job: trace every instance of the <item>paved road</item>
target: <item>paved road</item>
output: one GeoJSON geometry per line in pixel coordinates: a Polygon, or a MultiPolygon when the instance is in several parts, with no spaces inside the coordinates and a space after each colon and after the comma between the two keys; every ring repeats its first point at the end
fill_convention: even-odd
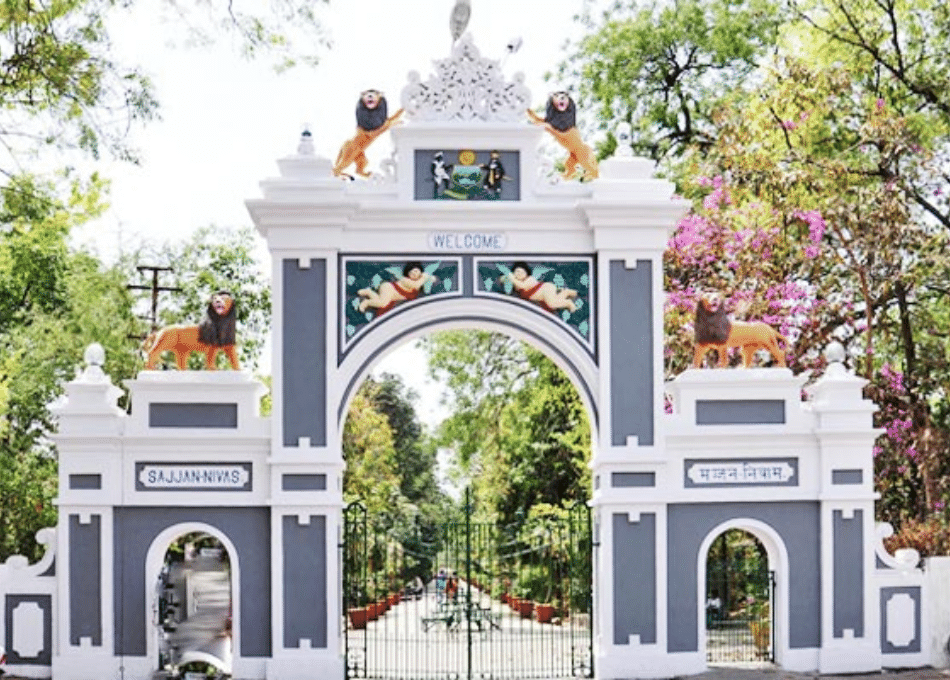
{"type": "Polygon", "coordinates": [[[821,675],[814,673],[794,673],[774,668],[748,669],[726,668],[716,668],[701,674],[681,677],[676,680],[735,680],[813,680],[817,679],[828,680],[945,680],[950,677],[950,670],[944,669],[918,669],[854,675],[821,675]]]}

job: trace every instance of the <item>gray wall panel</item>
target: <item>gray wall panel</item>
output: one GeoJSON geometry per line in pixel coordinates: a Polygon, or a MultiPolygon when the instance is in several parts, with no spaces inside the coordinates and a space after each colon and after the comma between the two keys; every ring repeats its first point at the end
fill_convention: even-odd
{"type": "Polygon", "coordinates": [[[241,654],[250,657],[268,657],[271,650],[270,507],[217,508],[159,507],[125,507],[114,509],[114,583],[115,647],[117,655],[146,656],[146,613],[147,599],[152,591],[152,584],[145,584],[146,556],[152,543],[159,533],[174,525],[189,522],[204,523],[217,529],[235,545],[240,573],[240,616],[241,654]]]}
{"type": "Polygon", "coordinates": [[[234,403],[159,403],[155,402],[149,404],[149,428],[210,428],[233,429],[238,427],[238,406],[234,403]]]}
{"type": "Polygon", "coordinates": [[[283,537],[284,648],[298,648],[301,639],[309,639],[312,648],[327,648],[327,611],[326,518],[322,516],[311,516],[309,525],[299,525],[297,515],[282,517],[283,537]]]}
{"type": "Polygon", "coordinates": [[[833,581],[834,587],[833,634],[835,638],[842,638],[844,629],[853,629],[855,637],[864,637],[864,603],[863,599],[864,575],[863,514],[861,510],[855,510],[851,519],[844,519],[842,511],[836,509],[833,513],[833,581]]]}
{"type": "Polygon", "coordinates": [[[609,274],[611,291],[609,328],[611,347],[610,367],[611,383],[611,441],[614,446],[625,446],[628,436],[637,436],[641,446],[648,446],[654,443],[653,365],[652,264],[650,260],[638,260],[636,269],[627,269],[623,260],[609,262],[609,274]]]}
{"type": "Polygon", "coordinates": [[[786,423],[785,400],[696,400],[696,424],[701,425],[777,424],[782,424],[786,423]]]}
{"type": "Polygon", "coordinates": [[[738,503],[671,505],[668,510],[668,651],[673,652],[697,651],[699,605],[696,591],[698,554],[701,542],[714,527],[729,520],[744,518],[757,520],[769,525],[780,535],[785,544],[789,560],[789,574],[776,574],[777,579],[787,578],[789,590],[789,642],[792,649],[820,647],[820,525],[819,502],[780,502],[775,503],[738,503]]]}
{"type": "Polygon", "coordinates": [[[655,487],[655,472],[632,472],[628,473],[618,472],[611,473],[611,486],[616,488],[635,487],[655,487]]]}
{"type": "Polygon", "coordinates": [[[832,483],[835,485],[859,485],[863,483],[863,471],[860,469],[850,469],[846,470],[832,470],[832,483]]]}
{"type": "Polygon", "coordinates": [[[285,446],[296,446],[300,437],[308,437],[313,446],[326,446],[326,370],[327,334],[326,304],[327,286],[326,277],[327,265],[325,260],[311,259],[309,268],[301,269],[297,259],[286,259],[283,263],[283,348],[283,442],[285,446]]]}
{"type": "Polygon", "coordinates": [[[52,666],[52,597],[48,595],[32,595],[12,594],[6,596],[4,606],[4,628],[5,634],[2,642],[6,655],[6,663],[7,669],[20,665],[29,665],[52,666]],[[24,603],[34,603],[42,612],[43,624],[43,647],[35,657],[21,657],[14,646],[14,613],[18,606],[24,603]]]}
{"type": "Polygon", "coordinates": [[[79,646],[80,638],[87,637],[91,638],[93,646],[102,646],[102,633],[101,550],[101,515],[92,515],[88,524],[81,524],[79,515],[69,515],[69,578],[70,644],[79,646]]]}
{"type": "Polygon", "coordinates": [[[68,480],[69,488],[73,490],[97,490],[101,489],[101,474],[70,474],[68,480]]]}
{"type": "Polygon", "coordinates": [[[655,644],[657,635],[656,586],[656,515],[652,513],[642,513],[638,522],[630,522],[628,513],[613,514],[613,569],[614,587],[613,598],[614,620],[614,645],[629,644],[629,635],[638,633],[641,644],[655,644]]]}
{"type": "Polygon", "coordinates": [[[327,478],[326,474],[284,474],[282,477],[282,491],[322,491],[326,490],[327,478]]]}

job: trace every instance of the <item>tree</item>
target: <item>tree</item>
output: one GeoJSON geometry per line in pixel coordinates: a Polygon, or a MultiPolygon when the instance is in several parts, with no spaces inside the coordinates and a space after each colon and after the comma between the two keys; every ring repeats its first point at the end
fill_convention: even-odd
{"type": "Polygon", "coordinates": [[[453,413],[441,426],[437,438],[440,444],[454,450],[459,465],[466,471],[480,513],[487,518],[508,522],[527,514],[532,506],[541,503],[559,505],[587,499],[590,494],[590,481],[587,463],[590,458],[590,426],[585,409],[573,384],[544,354],[507,336],[483,331],[450,331],[431,336],[424,345],[433,376],[445,380],[451,396],[453,413]]]}
{"type": "MultiPolygon", "coordinates": [[[[600,128],[623,119],[632,124],[634,152],[656,159],[676,157],[693,146],[706,147],[714,141],[717,133],[713,117],[718,102],[755,79],[760,60],[774,48],[782,21],[781,3],[768,0],[678,0],[674,2],[614,2],[596,19],[589,2],[581,18],[588,32],[558,69],[558,78],[577,94],[579,108],[592,107],[600,128]]],[[[612,136],[603,152],[611,153],[614,142],[612,136]]]]}
{"type": "Polygon", "coordinates": [[[117,379],[131,377],[136,360],[126,336],[135,327],[130,302],[120,271],[107,268],[85,252],[72,252],[67,245],[69,228],[99,214],[98,190],[95,185],[76,185],[68,203],[58,200],[55,187],[38,180],[21,178],[0,190],[0,343],[0,560],[17,553],[37,558],[40,550],[33,537],[38,529],[55,524],[56,458],[49,436],[56,428],[47,406],[61,395],[66,382],[74,377],[86,346],[97,341],[107,349],[106,370],[117,379]],[[19,190],[23,181],[29,181],[28,190],[19,190]]]}
{"type": "Polygon", "coordinates": [[[364,384],[364,389],[374,409],[385,417],[392,433],[396,464],[396,471],[399,481],[401,495],[420,510],[420,515],[433,521],[443,500],[435,475],[437,464],[435,449],[427,442],[414,405],[419,395],[405,385],[401,377],[393,374],[384,373],[378,379],[368,378],[364,384]]]}
{"type": "MultiPolygon", "coordinates": [[[[667,155],[647,147],[695,208],[678,227],[665,258],[667,296],[667,371],[674,374],[689,364],[692,313],[699,290],[723,290],[738,313],[777,325],[792,340],[791,365],[795,371],[823,369],[821,350],[833,338],[849,348],[859,373],[873,381],[869,393],[881,409],[877,423],[888,431],[875,448],[878,483],[884,494],[878,515],[897,523],[944,510],[950,475],[942,454],[949,437],[945,386],[950,380],[946,362],[948,253],[944,201],[948,76],[939,65],[950,37],[945,8],[908,0],[858,1],[818,0],[794,2],[780,12],[772,44],[761,33],[747,61],[704,70],[699,102],[684,119],[660,115],[649,105],[626,106],[615,97],[629,89],[629,63],[660,64],[678,52],[634,42],[638,63],[616,38],[618,31],[641,31],[635,11],[618,19],[615,13],[580,46],[606,45],[608,60],[591,50],[575,53],[577,72],[598,71],[605,84],[593,95],[601,104],[602,124],[631,112],[635,128],[683,142],[667,155]],[[699,111],[711,132],[690,140],[679,131],[699,111]]],[[[635,88],[643,102],[675,102],[675,70],[642,69],[635,88]]],[[[683,27],[660,43],[666,47],[698,41],[690,28],[683,27]]],[[[723,2],[700,2],[707,16],[714,15],[723,2]]],[[[735,18],[719,14],[717,26],[730,26],[735,18]]],[[[699,21],[711,35],[717,30],[699,21]]]]}

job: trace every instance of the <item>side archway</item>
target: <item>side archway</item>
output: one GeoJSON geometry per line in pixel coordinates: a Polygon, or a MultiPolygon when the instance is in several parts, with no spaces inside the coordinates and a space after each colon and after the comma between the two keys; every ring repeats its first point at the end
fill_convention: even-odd
{"type": "Polygon", "coordinates": [[[706,614],[705,607],[707,588],[706,573],[709,553],[714,541],[725,532],[732,530],[740,530],[749,533],[765,547],[769,570],[774,572],[775,582],[772,617],[774,624],[774,662],[781,667],[789,648],[789,589],[788,585],[789,559],[786,545],[778,532],[770,525],[759,520],[748,518],[736,518],[721,523],[708,532],[701,542],[697,557],[697,629],[699,634],[698,649],[703,650],[707,649],[706,614]]]}
{"type": "Polygon", "coordinates": [[[212,525],[200,522],[187,522],[173,525],[165,529],[154,538],[148,549],[145,562],[146,612],[146,654],[148,665],[153,671],[158,668],[159,658],[159,647],[154,618],[158,609],[158,604],[155,586],[159,579],[167,552],[174,541],[187,534],[200,533],[207,534],[218,540],[227,552],[230,563],[230,592],[232,613],[231,626],[231,646],[232,668],[240,657],[241,624],[240,617],[237,613],[241,611],[240,604],[240,559],[237,549],[228,536],[212,525]]]}

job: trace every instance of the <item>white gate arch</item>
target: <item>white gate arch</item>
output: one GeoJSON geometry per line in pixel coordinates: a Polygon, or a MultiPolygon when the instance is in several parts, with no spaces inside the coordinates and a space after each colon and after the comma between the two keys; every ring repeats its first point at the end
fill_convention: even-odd
{"type": "MultiPolygon", "coordinates": [[[[547,132],[523,119],[524,82],[503,83],[500,68],[463,39],[451,58],[465,63],[441,72],[459,77],[483,72],[465,95],[512,97],[499,118],[492,107],[440,108],[427,94],[454,91],[452,84],[414,78],[406,90],[407,124],[392,129],[395,157],[371,182],[344,182],[331,174],[331,160],[317,156],[310,132],[246,208],[271,252],[273,412],[263,419],[258,404],[265,387],[244,372],[143,371],[129,383],[131,414],[115,406],[120,392],[102,371],[102,359],[94,352],[58,407],[59,490],[55,569],[1,579],[3,640],[13,640],[14,611],[40,611],[44,618],[43,649],[7,650],[17,674],[73,680],[89,677],[149,677],[145,584],[162,543],[188,526],[216,527],[240,573],[233,612],[243,680],[305,680],[317,669],[324,678],[343,678],[339,545],[342,508],[342,420],[356,386],[389,348],[434,330],[478,326],[509,334],[542,349],[572,379],[592,417],[593,514],[599,538],[594,588],[595,667],[597,678],[658,677],[703,672],[702,569],[711,536],[732,525],[752,531],[764,542],[780,573],[778,659],[788,670],[854,673],[931,662],[921,639],[926,614],[923,576],[910,581],[875,561],[872,404],[862,398],[863,381],[848,373],[837,356],[802,401],[805,378],[786,369],[690,370],[663,384],[663,252],[676,223],[688,208],[670,183],[652,178],[653,164],[623,149],[600,165],[600,178],[585,183],[553,180],[537,150],[547,132]],[[498,154],[505,166],[506,184],[489,200],[436,200],[430,164],[436,154],[457,157],[470,174],[498,154]],[[544,309],[496,285],[517,262],[543,267],[556,287],[577,279],[584,312],[544,309]],[[360,308],[360,286],[377,286],[415,261],[440,273],[441,286],[378,315],[360,308]],[[897,610],[904,628],[881,642],[882,619],[897,610]]],[[[18,570],[17,563],[0,566],[3,578],[18,570]]]]}
{"type": "Polygon", "coordinates": [[[569,330],[544,317],[541,312],[525,314],[524,307],[493,301],[466,300],[439,301],[422,308],[412,308],[386,321],[386,325],[363,338],[363,342],[340,364],[339,383],[343,388],[338,414],[341,428],[356,390],[377,363],[395,347],[438,331],[468,329],[488,330],[507,335],[531,345],[544,353],[565,373],[576,389],[591,419],[591,429],[596,432],[598,408],[598,371],[594,358],[583,350],[570,334],[569,330]]]}

